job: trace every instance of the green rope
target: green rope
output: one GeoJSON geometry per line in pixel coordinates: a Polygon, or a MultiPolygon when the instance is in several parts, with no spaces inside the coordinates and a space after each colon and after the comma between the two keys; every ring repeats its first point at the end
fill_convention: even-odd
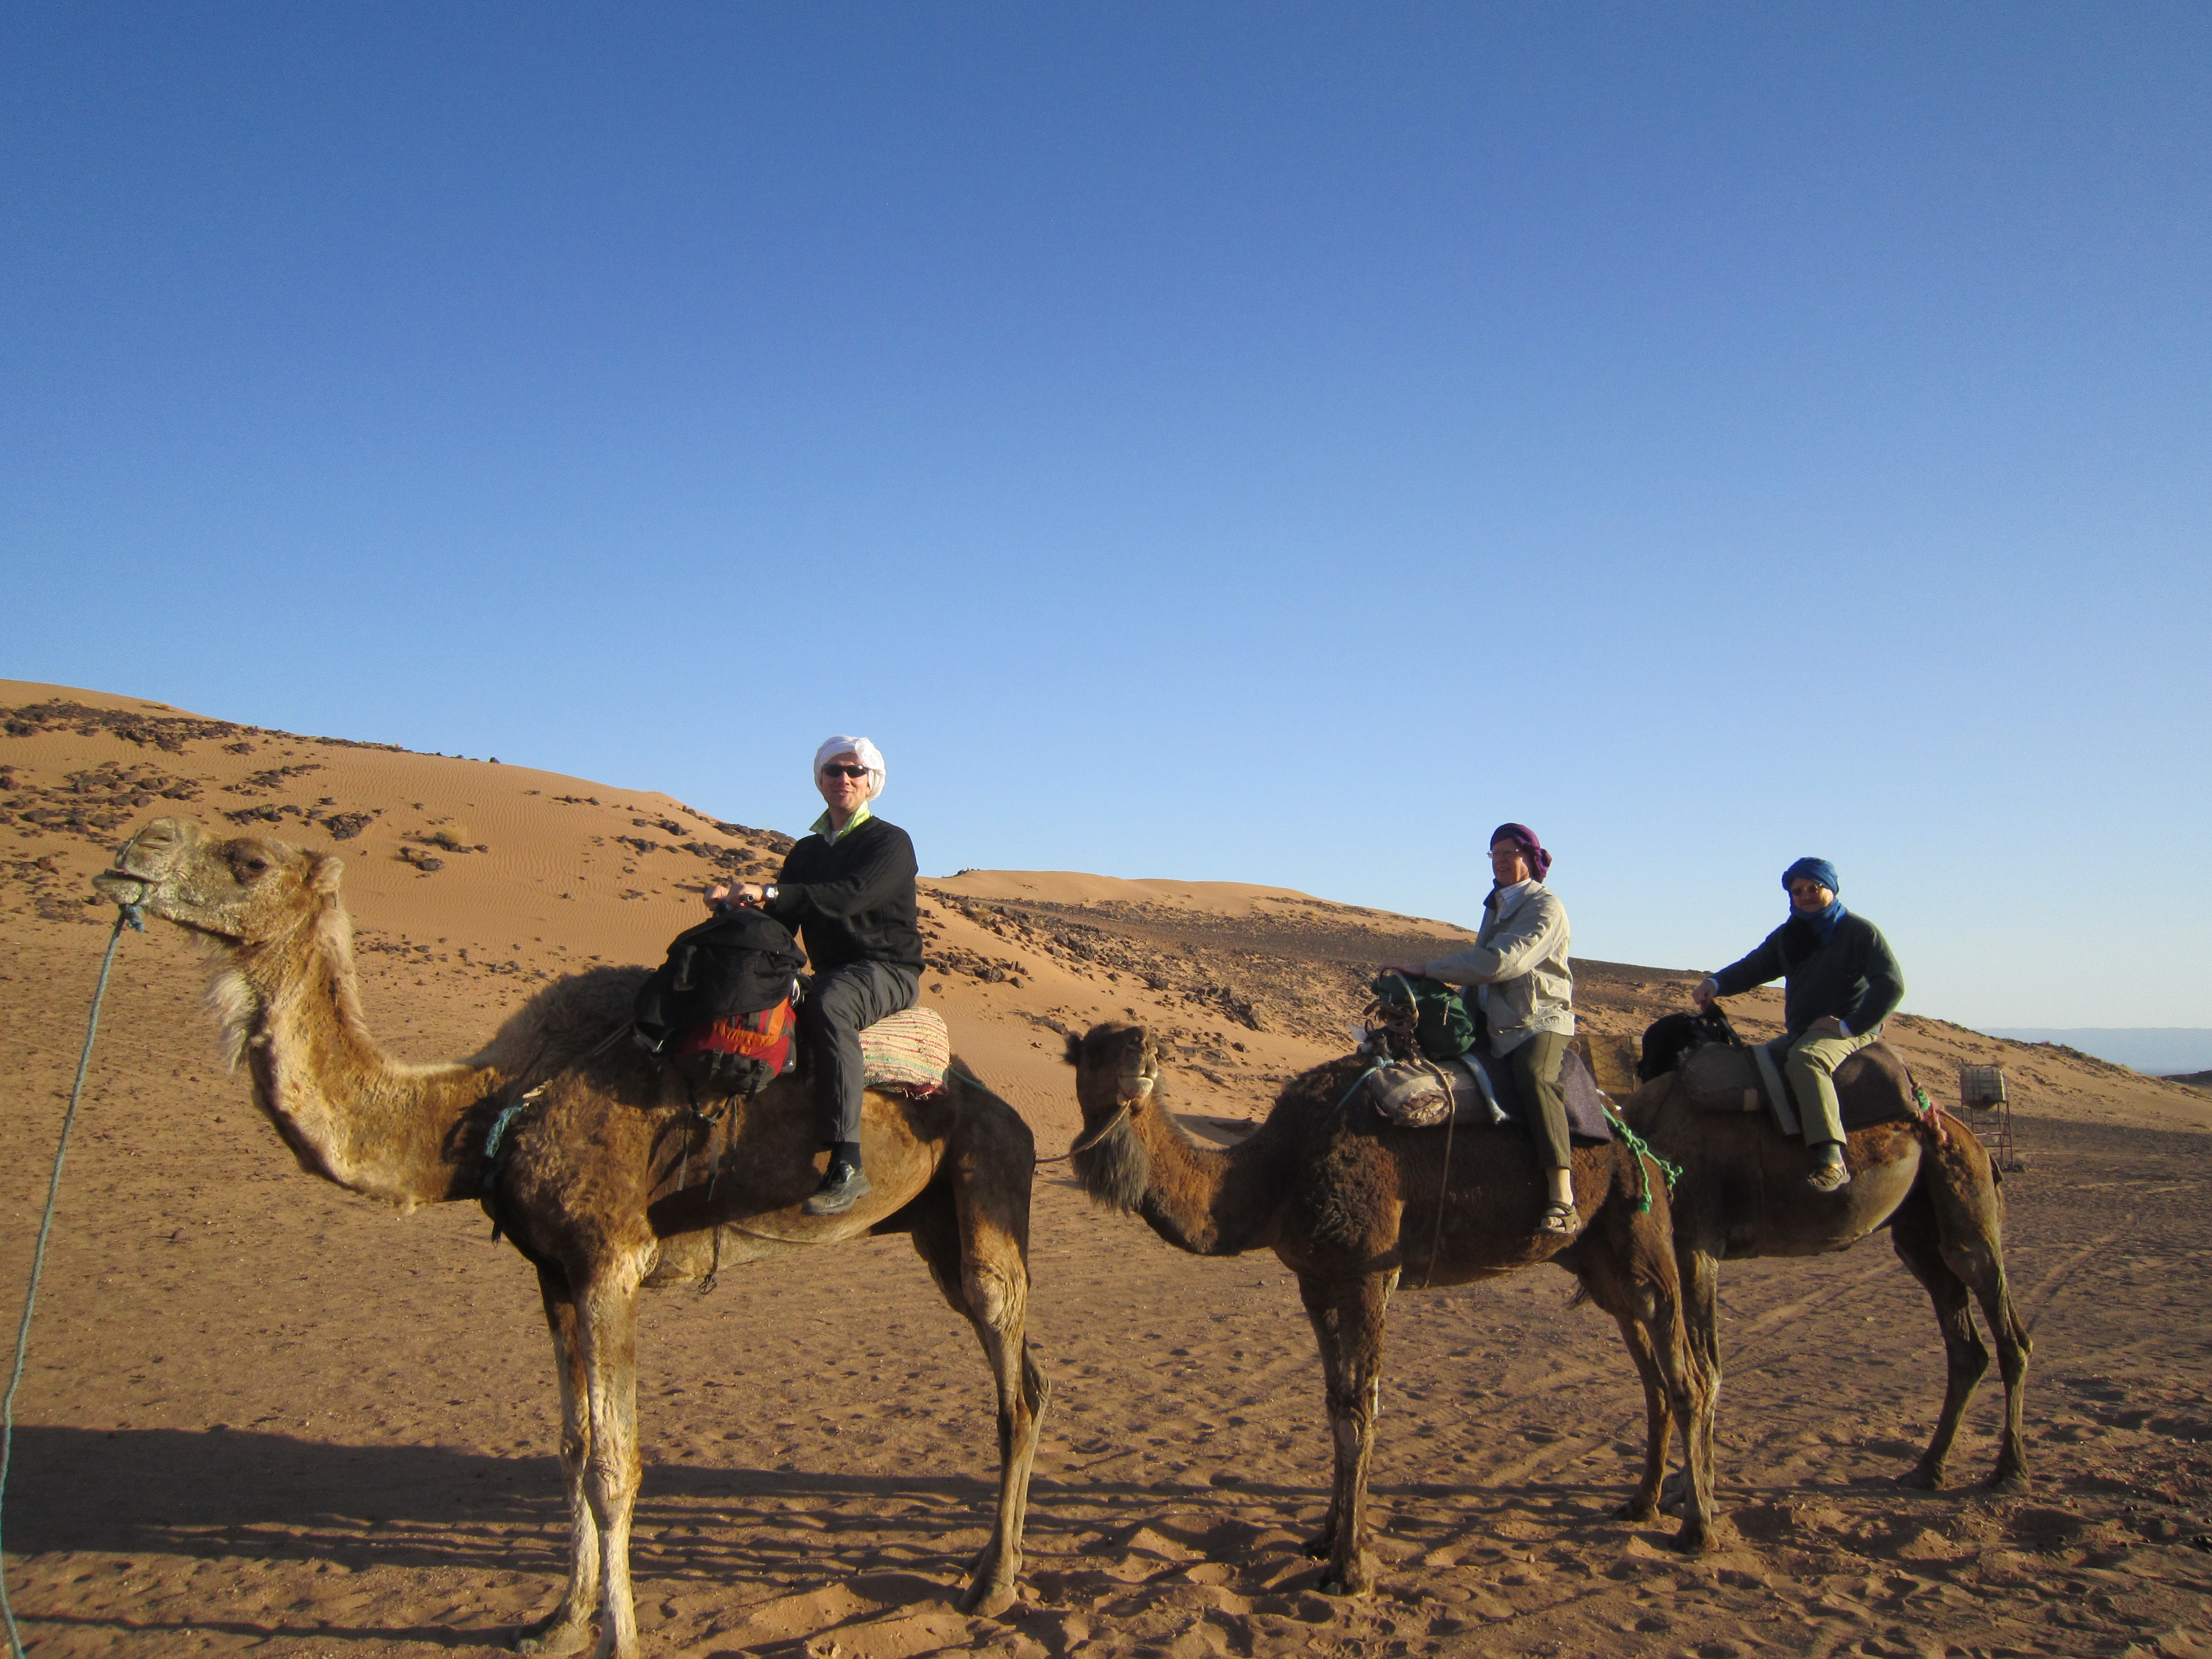
{"type": "Polygon", "coordinates": [[[1604,1109],[1606,1119],[1636,1158],[1638,1180],[1638,1213],[1649,1213],[1652,1207],[1652,1194],[1644,1161],[1648,1158],[1660,1169],[1670,1196],[1681,1177],[1683,1170],[1659,1155],[1608,1106],[1604,1109]]]}
{"type": "MultiPolygon", "coordinates": [[[[66,1150],[87,1076],[101,1006],[123,929],[127,927],[143,932],[143,915],[135,905],[120,906],[92,1000],[87,1033],[52,1164],[46,1200],[36,1241],[18,1332],[12,1370],[3,1399],[0,1397],[0,1504],[3,1501],[12,1448],[15,1399],[25,1370],[28,1340],[45,1257],[56,1211],[66,1150]]],[[[3,1554],[0,1554],[0,1620],[3,1620],[11,1652],[15,1659],[24,1659],[24,1647],[6,1591],[3,1554]]]]}

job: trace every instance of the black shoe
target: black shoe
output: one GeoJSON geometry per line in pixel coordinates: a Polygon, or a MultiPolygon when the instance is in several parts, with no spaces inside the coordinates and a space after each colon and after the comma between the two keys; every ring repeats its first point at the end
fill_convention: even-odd
{"type": "Polygon", "coordinates": [[[814,1216],[837,1215],[850,1210],[859,1200],[872,1191],[872,1185],[859,1168],[842,1160],[832,1161],[819,1188],[801,1206],[803,1213],[814,1216]]]}

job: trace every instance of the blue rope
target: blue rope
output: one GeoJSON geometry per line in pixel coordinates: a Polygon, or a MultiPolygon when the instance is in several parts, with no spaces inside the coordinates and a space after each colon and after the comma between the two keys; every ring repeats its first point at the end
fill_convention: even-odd
{"type": "MultiPolygon", "coordinates": [[[[25,1370],[28,1340],[45,1257],[56,1211],[66,1150],[88,1069],[101,1006],[124,927],[143,932],[143,915],[136,905],[122,905],[108,942],[91,1006],[86,1037],[54,1157],[46,1200],[38,1234],[17,1337],[12,1370],[4,1397],[0,1399],[0,1504],[4,1504],[5,1485],[12,1449],[13,1405],[25,1370]]],[[[0,1612],[15,1659],[24,1659],[25,1650],[5,1589],[4,1553],[0,1553],[0,1612]]]]}

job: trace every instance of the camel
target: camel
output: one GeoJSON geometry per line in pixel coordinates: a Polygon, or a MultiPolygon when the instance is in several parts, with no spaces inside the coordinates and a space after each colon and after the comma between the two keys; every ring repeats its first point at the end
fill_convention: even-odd
{"type": "Polygon", "coordinates": [[[1643,1085],[1619,1105],[1619,1112],[1658,1154],[1681,1167],[1671,1207],[1674,1241],[1695,1350],[1717,1400],[1722,1381],[1717,1314],[1718,1263],[1724,1259],[1810,1255],[1841,1250],[1887,1225],[1896,1254],[1930,1296],[1946,1347],[1947,1393],[1928,1446],[1899,1484],[1928,1491],[1940,1488],[1960,1419],[1990,1361],[1968,1308],[1972,1291],[1995,1338],[2006,1395],[2005,1422],[1991,1487],[2025,1492],[2031,1484],[2022,1433],[2024,1387],[2032,1341],[2009,1297],[2002,1251],[2003,1201],[1990,1156],[1966,1125],[1936,1113],[1923,1123],[1912,1111],[1913,1084],[1900,1056],[1879,1041],[1854,1054],[1834,1074],[1846,1120],[1890,1117],[1848,1132],[1845,1154],[1852,1181],[1834,1194],[1816,1193],[1803,1183],[1814,1160],[1801,1139],[1784,1135],[1767,1113],[1711,1112],[1693,1105],[1675,1064],[1690,1046],[1727,1027],[1672,1015],[1647,1031],[1638,1073],[1643,1085]]]}
{"type": "Polygon", "coordinates": [[[869,1091],[862,1138],[874,1192],[846,1215],[812,1218],[799,1211],[823,1172],[807,1084],[787,1076],[747,1102],[694,1101],[682,1074],[621,1041],[644,969],[604,968],[564,978],[535,994],[475,1056],[420,1066],[393,1062],[377,1048],[360,1006],[338,859],[255,836],[216,839],[195,823],[165,817],[138,831],[94,884],[105,896],[169,921],[206,941],[216,969],[210,994],[232,1063],[246,1060],[256,1101],[307,1172],[398,1207],[480,1199],[537,1272],[563,1407],[561,1455],[572,1525],[569,1579],[558,1606],[513,1638],[522,1651],[565,1655],[585,1646],[597,1616],[599,1659],[631,1659],[638,1649],[628,1544],[640,1473],[635,1416],[638,1291],[708,1279],[718,1267],[872,1235],[907,1231],[946,1299],[975,1329],[997,1385],[1000,1479],[995,1530],[972,1564],[963,1607],[988,1617],[1014,1601],[1030,1470],[1049,1390],[1024,1343],[1032,1137],[1016,1112],[955,1068],[943,1093],[922,1099],[869,1091]]]}
{"type": "Polygon", "coordinates": [[[1157,1049],[1141,1026],[1110,1021],[1066,1043],[1085,1127],[1073,1156],[1075,1175],[1096,1201],[1138,1214],[1168,1243],[1197,1255],[1229,1255],[1267,1248],[1294,1273],[1320,1349],[1334,1456],[1334,1483],[1323,1526],[1306,1553],[1326,1561],[1318,1586],[1328,1595],[1364,1595],[1375,1586],[1364,1512],[1379,1400],[1385,1312],[1402,1278],[1419,1289],[1470,1283],[1549,1261],[1576,1275],[1583,1293],[1618,1321],[1644,1387],[1650,1440],[1641,1486],[1620,1514],[1635,1521],[1655,1520],[1665,1469],[1665,1425],[1680,1421],[1688,1478],[1679,1547],[1692,1553],[1711,1547],[1704,1461],[1710,1454],[1709,1401],[1682,1319],[1662,1174],[1623,1143],[1576,1149],[1571,1176],[1585,1227],[1570,1241],[1535,1230],[1547,1191],[1525,1139],[1506,1131],[1455,1124],[1446,1190],[1445,1129],[1390,1127],[1352,1095],[1369,1062],[1362,1055],[1331,1061],[1289,1082],[1259,1130],[1226,1151],[1200,1146],[1164,1106],[1157,1049]]]}

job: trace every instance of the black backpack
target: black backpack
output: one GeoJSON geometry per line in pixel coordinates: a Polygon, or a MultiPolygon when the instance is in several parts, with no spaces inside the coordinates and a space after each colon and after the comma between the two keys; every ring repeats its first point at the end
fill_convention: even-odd
{"type": "Polygon", "coordinates": [[[806,963],[789,930],[757,908],[733,907],[678,936],[669,948],[665,962],[642,985],[634,1004],[635,1041],[649,1052],[660,1053],[665,1044],[707,1022],[730,1019],[769,1010],[792,994],[793,980],[806,963]]]}

